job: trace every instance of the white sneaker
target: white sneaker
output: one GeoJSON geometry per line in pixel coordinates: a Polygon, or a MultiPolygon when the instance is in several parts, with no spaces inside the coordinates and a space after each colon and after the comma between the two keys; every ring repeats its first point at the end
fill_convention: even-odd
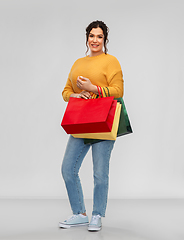
{"type": "Polygon", "coordinates": [[[88,225],[89,223],[88,216],[84,216],[83,214],[76,214],[78,215],[73,215],[63,222],[59,222],[59,227],[64,228],[68,228],[72,227],[88,225]]]}
{"type": "Polygon", "coordinates": [[[102,226],[101,220],[101,216],[99,215],[93,215],[91,219],[90,223],[88,227],[88,231],[97,231],[101,230],[102,226]]]}

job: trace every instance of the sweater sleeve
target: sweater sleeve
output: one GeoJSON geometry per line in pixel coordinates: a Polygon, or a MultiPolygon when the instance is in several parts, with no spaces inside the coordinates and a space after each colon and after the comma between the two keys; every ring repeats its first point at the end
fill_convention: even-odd
{"type": "Polygon", "coordinates": [[[120,64],[118,60],[114,57],[110,63],[108,67],[107,73],[107,77],[108,87],[105,89],[103,90],[105,91],[107,95],[114,96],[116,98],[123,97],[124,89],[124,83],[122,70],[120,64]]]}
{"type": "Polygon", "coordinates": [[[71,70],[68,77],[66,84],[62,92],[62,96],[64,100],[64,101],[68,102],[71,94],[74,93],[73,87],[71,81],[71,71],[73,70],[71,70]]]}
{"type": "Polygon", "coordinates": [[[63,91],[62,92],[62,96],[64,100],[64,101],[68,102],[71,94],[74,93],[70,79],[68,77],[68,79],[63,91]]]}
{"type": "Polygon", "coordinates": [[[109,80],[109,85],[107,90],[108,90],[110,96],[114,96],[116,98],[123,97],[124,89],[124,83],[122,71],[121,70],[119,71],[114,73],[112,77],[109,80]]]}

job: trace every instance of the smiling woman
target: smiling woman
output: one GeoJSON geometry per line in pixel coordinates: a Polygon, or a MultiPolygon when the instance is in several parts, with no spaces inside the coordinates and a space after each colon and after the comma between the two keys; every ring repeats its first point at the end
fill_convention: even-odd
{"type": "MultiPolygon", "coordinates": [[[[92,144],[85,144],[83,139],[70,136],[67,146],[62,165],[62,175],[64,179],[67,190],[70,203],[73,212],[73,216],[67,220],[59,223],[59,226],[63,228],[68,228],[75,226],[88,225],[88,219],[86,212],[83,196],[83,192],[78,173],[84,158],[91,146],[92,148],[93,167],[94,175],[94,200],[92,218],[88,228],[89,231],[99,231],[101,228],[101,217],[105,217],[105,213],[107,204],[109,173],[109,163],[111,154],[115,141],[113,140],[106,140],[92,144]]],[[[98,86],[102,87],[105,96],[112,96],[118,98],[123,96],[123,76],[120,64],[115,57],[107,53],[108,33],[108,29],[105,23],[101,21],[93,21],[86,29],[86,39],[87,53],[90,49],[90,54],[85,57],[76,60],[71,69],[64,89],[62,93],[63,98],[67,103],[70,98],[81,98],[85,99],[98,98],[98,86]]]]}

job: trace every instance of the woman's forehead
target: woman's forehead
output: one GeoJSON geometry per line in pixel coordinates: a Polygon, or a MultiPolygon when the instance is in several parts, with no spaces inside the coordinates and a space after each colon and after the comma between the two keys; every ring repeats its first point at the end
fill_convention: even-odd
{"type": "Polygon", "coordinates": [[[99,28],[93,28],[90,32],[90,33],[98,35],[102,34],[103,36],[103,30],[102,29],[98,27],[99,28]]]}

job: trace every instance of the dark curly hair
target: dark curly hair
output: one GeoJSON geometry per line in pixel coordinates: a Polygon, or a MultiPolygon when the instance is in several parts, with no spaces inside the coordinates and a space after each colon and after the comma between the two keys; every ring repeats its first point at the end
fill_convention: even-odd
{"type": "Polygon", "coordinates": [[[102,29],[104,36],[104,42],[105,54],[107,54],[108,48],[107,50],[107,46],[106,46],[109,41],[108,38],[109,29],[103,21],[97,21],[99,20],[95,21],[94,21],[89,24],[86,29],[86,44],[87,48],[86,55],[89,49],[88,44],[88,38],[90,33],[93,28],[98,28],[98,27],[102,29]]]}

